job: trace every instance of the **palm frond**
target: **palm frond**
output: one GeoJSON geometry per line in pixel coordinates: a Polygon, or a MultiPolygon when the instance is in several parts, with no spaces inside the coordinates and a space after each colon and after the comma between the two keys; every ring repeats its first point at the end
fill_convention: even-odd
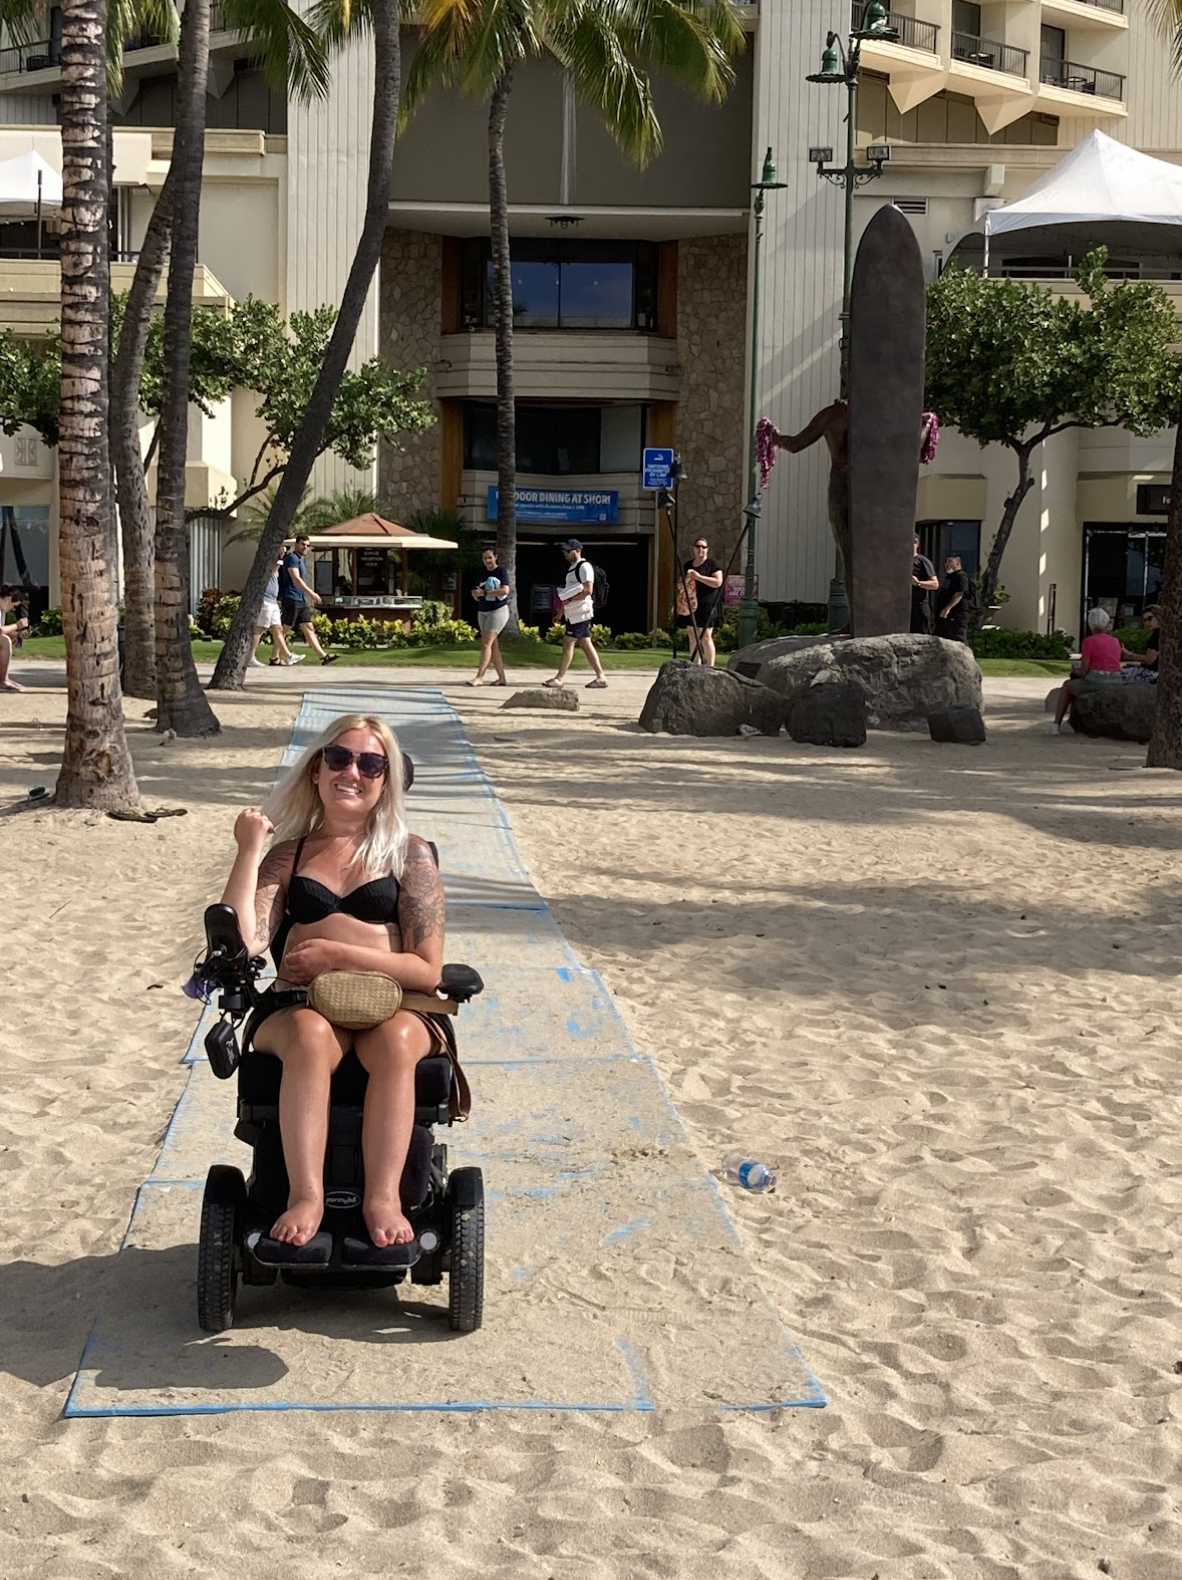
{"type": "Polygon", "coordinates": [[[731,0],[598,0],[594,7],[601,13],[604,25],[613,29],[632,58],[645,67],[673,77],[699,97],[710,102],[722,101],[734,79],[733,57],[745,47],[746,39],[731,0]]]}
{"type": "Polygon", "coordinates": [[[274,84],[285,88],[292,98],[304,103],[328,95],[330,79],[326,41],[317,27],[285,0],[222,0],[226,26],[239,34],[257,56],[265,76],[274,84]]]}
{"type": "Polygon", "coordinates": [[[619,34],[600,5],[564,7],[545,36],[547,45],[569,74],[580,97],[598,111],[604,123],[625,154],[643,167],[661,150],[662,134],[654,107],[651,83],[647,73],[630,59],[619,34]]]}
{"type": "Polygon", "coordinates": [[[1144,4],[1155,27],[1170,44],[1173,71],[1176,76],[1182,76],[1182,0],[1144,0],[1144,4]]]}

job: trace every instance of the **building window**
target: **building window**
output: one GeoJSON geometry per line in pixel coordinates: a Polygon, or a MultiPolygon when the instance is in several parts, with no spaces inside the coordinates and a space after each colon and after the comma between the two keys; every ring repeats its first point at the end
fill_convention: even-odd
{"type": "MultiPolygon", "coordinates": [[[[652,332],[656,326],[656,246],[650,243],[566,242],[519,238],[511,243],[512,291],[515,329],[592,331],[605,330],[652,332]]],[[[490,244],[481,238],[465,242],[463,269],[463,321],[466,328],[490,328],[495,321],[490,244]]]]}
{"type": "Polygon", "coordinates": [[[1084,524],[1084,604],[1081,613],[1081,630],[1085,610],[1098,605],[1107,611],[1116,627],[1128,625],[1140,616],[1145,606],[1159,600],[1164,576],[1165,530],[1150,530],[1122,524],[1084,524]]]}
{"type": "Polygon", "coordinates": [[[920,551],[932,561],[938,573],[942,575],[944,559],[951,554],[959,555],[965,571],[974,574],[980,567],[980,520],[929,520],[916,523],[916,532],[920,539],[920,551]]]}
{"type": "MultiPolygon", "coordinates": [[[[516,466],[520,475],[565,476],[633,471],[638,467],[644,443],[645,409],[639,406],[532,405],[516,404],[516,466]]],[[[497,417],[495,404],[471,402],[465,404],[464,465],[468,470],[495,471],[497,466],[497,417]]]]}

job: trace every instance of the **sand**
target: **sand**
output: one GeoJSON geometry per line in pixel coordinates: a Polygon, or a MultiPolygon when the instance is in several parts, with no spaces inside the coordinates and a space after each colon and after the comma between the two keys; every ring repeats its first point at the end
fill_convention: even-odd
{"type": "MultiPolygon", "coordinates": [[[[722,1577],[1075,1580],[1104,1571],[1125,1580],[1176,1580],[1181,1571],[1182,1101],[1178,1096],[1177,851],[1182,841],[1180,779],[1140,769],[1141,749],[1046,735],[1039,683],[990,683],[990,744],[969,750],[879,734],[850,754],[763,740],[706,742],[643,736],[633,727],[647,681],[618,676],[575,717],[499,713],[500,692],[471,692],[454,673],[443,679],[510,814],[521,851],[575,949],[605,976],[638,1046],[654,1058],[706,1166],[737,1147],[775,1163],[781,1176],[774,1196],[728,1195],[759,1276],[832,1400],[827,1409],[752,1418],[703,1415],[254,1416],[66,1422],[60,1411],[134,1202],[181,1089],[194,1008],[176,990],[199,944],[199,910],[221,888],[235,809],[264,791],[299,702],[296,678],[263,676],[246,696],[217,698],[221,738],[161,745],[130,701],[129,730],[147,805],[185,805],[189,815],[142,828],[45,807],[0,819],[0,886],[6,918],[0,969],[0,1155],[7,1253],[0,1290],[0,1575],[76,1580],[105,1576],[415,1574],[567,1580],[722,1577]]],[[[38,689],[0,699],[0,806],[55,777],[65,705],[61,667],[25,665],[19,677],[38,689]]]]}

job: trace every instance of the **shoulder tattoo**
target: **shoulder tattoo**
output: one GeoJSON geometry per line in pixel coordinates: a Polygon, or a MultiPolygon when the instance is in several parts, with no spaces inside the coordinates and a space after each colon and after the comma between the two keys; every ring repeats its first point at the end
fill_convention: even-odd
{"type": "Polygon", "coordinates": [[[443,936],[445,925],[445,900],[442,882],[431,853],[424,843],[416,841],[411,845],[403,875],[399,904],[399,920],[404,948],[413,952],[430,938],[443,936]]]}

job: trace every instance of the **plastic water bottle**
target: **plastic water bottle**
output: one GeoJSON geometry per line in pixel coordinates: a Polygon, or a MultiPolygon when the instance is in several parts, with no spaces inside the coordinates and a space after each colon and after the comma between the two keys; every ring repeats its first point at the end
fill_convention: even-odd
{"type": "Polygon", "coordinates": [[[741,1154],[732,1154],[724,1157],[722,1164],[723,1176],[730,1182],[748,1191],[758,1193],[768,1191],[775,1187],[777,1179],[775,1171],[762,1162],[746,1158],[741,1154]]]}

